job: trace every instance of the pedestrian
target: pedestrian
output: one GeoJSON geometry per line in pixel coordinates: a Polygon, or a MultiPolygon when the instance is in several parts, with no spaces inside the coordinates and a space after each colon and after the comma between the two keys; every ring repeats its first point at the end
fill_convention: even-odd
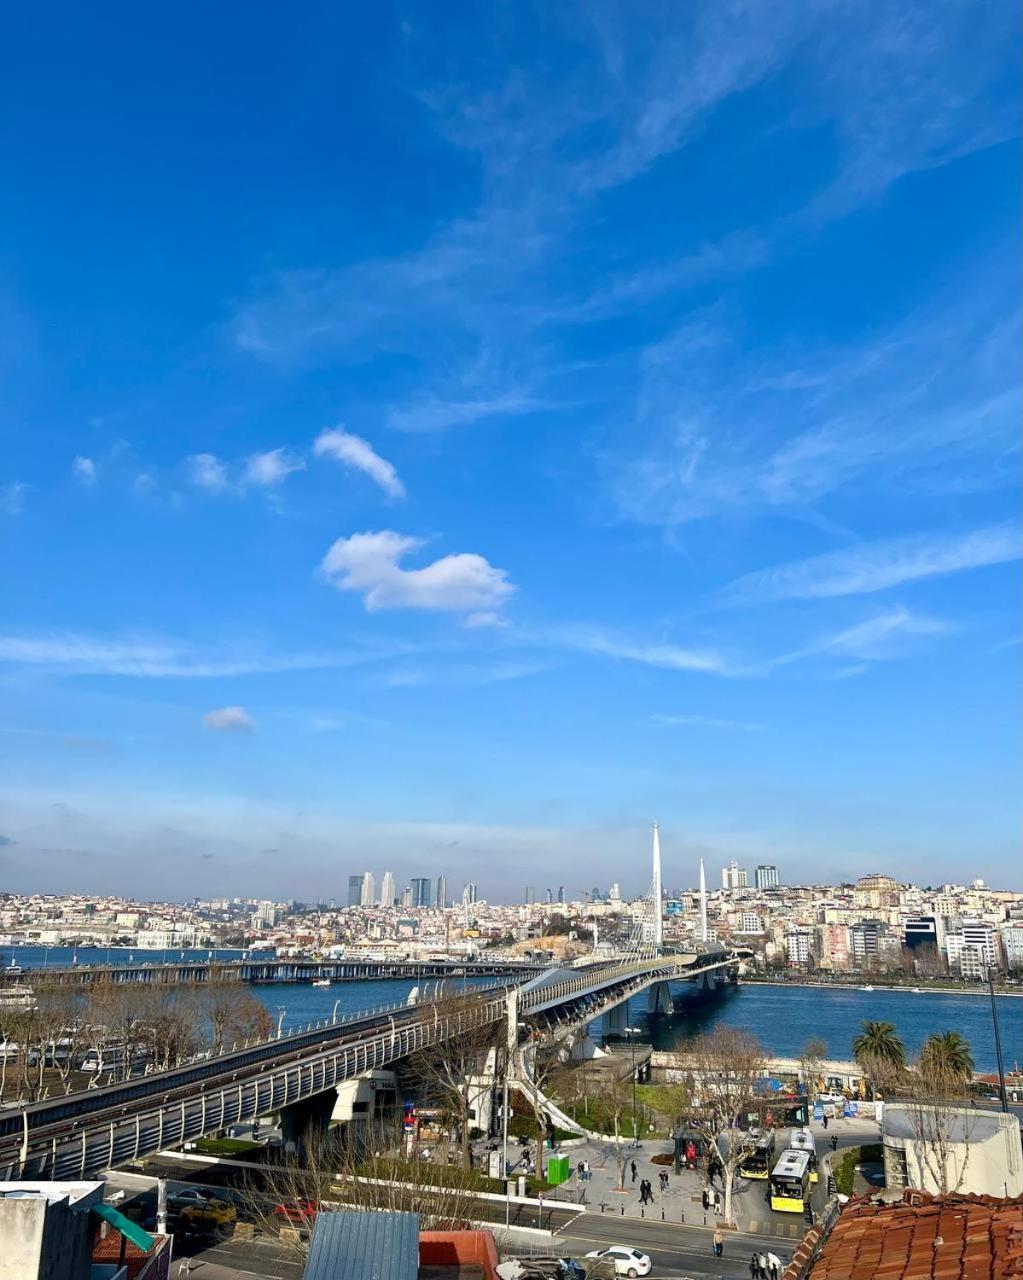
{"type": "Polygon", "coordinates": [[[783,1265],[779,1256],[772,1251],[769,1251],[766,1256],[768,1267],[768,1280],[779,1280],[783,1265]]]}
{"type": "Polygon", "coordinates": [[[750,1256],[749,1267],[750,1276],[751,1280],[761,1280],[759,1266],[758,1257],[755,1253],[750,1256]]]}
{"type": "Polygon", "coordinates": [[[583,1177],[584,1166],[581,1160],[577,1164],[576,1169],[576,1173],[579,1180],[582,1181],[583,1177]]]}
{"type": "Polygon", "coordinates": [[[704,1212],[710,1207],[710,1201],[708,1189],[705,1184],[702,1190],[702,1201],[704,1212]]]}
{"type": "Polygon", "coordinates": [[[758,1263],[762,1280],[767,1280],[769,1272],[767,1254],[762,1252],[758,1254],[758,1263]]]}
{"type": "Polygon", "coordinates": [[[724,1237],[720,1229],[714,1231],[713,1240],[713,1250],[714,1256],[720,1258],[723,1254],[724,1237]]]}
{"type": "Polygon", "coordinates": [[[664,1170],[662,1170],[659,1177],[662,1193],[666,1192],[668,1187],[669,1177],[668,1173],[664,1170]]]}
{"type": "Polygon", "coordinates": [[[827,1130],[829,1122],[827,1112],[823,1112],[822,1121],[825,1131],[827,1130]]]}
{"type": "Polygon", "coordinates": [[[631,1163],[631,1179],[634,1184],[637,1178],[637,1173],[638,1173],[636,1161],[634,1159],[631,1163]]]}
{"type": "Polygon", "coordinates": [[[584,1181],[589,1181],[591,1177],[590,1167],[588,1161],[583,1161],[583,1175],[584,1181]]]}
{"type": "Polygon", "coordinates": [[[830,1139],[832,1151],[837,1151],[838,1142],[838,1138],[837,1134],[833,1134],[830,1139]]]}
{"type": "Polygon", "coordinates": [[[713,1206],[715,1214],[721,1212],[721,1196],[718,1190],[715,1187],[713,1194],[713,1206]]]}

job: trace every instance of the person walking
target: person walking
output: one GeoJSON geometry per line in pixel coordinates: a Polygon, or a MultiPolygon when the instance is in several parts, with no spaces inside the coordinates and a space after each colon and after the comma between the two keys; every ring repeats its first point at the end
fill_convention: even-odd
{"type": "Polygon", "coordinates": [[[825,1131],[827,1130],[829,1121],[828,1116],[826,1112],[824,1112],[822,1117],[822,1121],[825,1131]]]}
{"type": "Polygon", "coordinates": [[[838,1141],[838,1134],[833,1134],[830,1139],[832,1151],[837,1151],[838,1141]]]}
{"type": "Polygon", "coordinates": [[[772,1251],[769,1251],[766,1256],[768,1268],[768,1280],[779,1280],[783,1266],[780,1257],[772,1251]]]}
{"type": "Polygon", "coordinates": [[[705,1184],[702,1190],[702,1204],[705,1212],[710,1206],[710,1198],[708,1188],[705,1184]]]}
{"type": "Polygon", "coordinates": [[[758,1257],[755,1253],[750,1256],[749,1264],[750,1280],[761,1280],[758,1257]]]}
{"type": "Polygon", "coordinates": [[[715,1257],[720,1258],[723,1254],[724,1237],[720,1229],[716,1229],[713,1235],[713,1253],[715,1257]]]}
{"type": "Polygon", "coordinates": [[[758,1263],[762,1280],[767,1280],[769,1272],[766,1253],[762,1252],[758,1254],[758,1263]]]}
{"type": "Polygon", "coordinates": [[[662,1193],[667,1193],[669,1182],[669,1173],[665,1170],[661,1171],[660,1178],[662,1193]]]}
{"type": "Polygon", "coordinates": [[[637,1167],[636,1161],[634,1159],[631,1163],[631,1180],[634,1184],[636,1181],[638,1172],[637,1167]]]}

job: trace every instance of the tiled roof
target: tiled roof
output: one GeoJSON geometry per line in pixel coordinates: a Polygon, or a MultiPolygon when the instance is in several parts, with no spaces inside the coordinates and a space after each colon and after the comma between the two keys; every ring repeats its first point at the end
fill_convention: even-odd
{"type": "Polygon", "coordinates": [[[785,1280],[1012,1280],[1023,1275],[1023,1198],[1001,1199],[987,1196],[957,1195],[933,1196],[908,1189],[900,1202],[888,1203],[869,1196],[850,1201],[821,1245],[818,1231],[809,1233],[786,1270],[785,1280]]]}

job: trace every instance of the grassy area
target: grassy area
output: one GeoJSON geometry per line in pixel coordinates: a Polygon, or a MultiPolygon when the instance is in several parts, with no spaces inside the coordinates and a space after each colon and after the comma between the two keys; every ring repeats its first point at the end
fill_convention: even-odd
{"type": "MultiPolygon", "coordinates": [[[[510,1137],[524,1137],[534,1143],[537,1139],[537,1127],[535,1119],[531,1114],[516,1114],[509,1119],[508,1132],[510,1137]]],[[[560,1142],[575,1138],[579,1135],[574,1133],[555,1128],[555,1141],[560,1142]]]]}
{"type": "MultiPolygon", "coordinates": [[[[355,1171],[358,1176],[406,1182],[412,1176],[417,1184],[493,1193],[503,1195],[506,1189],[504,1180],[491,1178],[477,1170],[464,1170],[460,1167],[421,1161],[417,1163],[413,1175],[406,1161],[399,1159],[380,1158],[367,1161],[355,1171]]],[[[529,1174],[526,1183],[526,1195],[535,1196],[550,1190],[547,1183],[529,1174]]]]}
{"type": "Polygon", "coordinates": [[[881,1144],[868,1144],[863,1146],[847,1148],[842,1154],[841,1158],[834,1161],[832,1166],[837,1190],[841,1194],[852,1195],[856,1164],[871,1162],[880,1162],[883,1158],[883,1150],[881,1144]]]}
{"type": "Polygon", "coordinates": [[[226,1138],[220,1139],[210,1139],[200,1138],[195,1141],[195,1148],[198,1154],[233,1156],[244,1154],[261,1149],[261,1144],[250,1140],[226,1138]]]}
{"type": "MultiPolygon", "coordinates": [[[[563,1111],[585,1128],[593,1132],[610,1135],[614,1133],[614,1117],[604,1098],[596,1096],[584,1102],[559,1103],[563,1111]]],[[[639,1138],[666,1136],[666,1129],[655,1111],[645,1104],[640,1092],[645,1088],[657,1087],[637,1085],[637,1112],[636,1121],[639,1138]],[[653,1130],[649,1127],[652,1122],[653,1130]]],[[[619,1132],[626,1137],[633,1134],[633,1118],[630,1104],[619,1117],[619,1132]]]]}

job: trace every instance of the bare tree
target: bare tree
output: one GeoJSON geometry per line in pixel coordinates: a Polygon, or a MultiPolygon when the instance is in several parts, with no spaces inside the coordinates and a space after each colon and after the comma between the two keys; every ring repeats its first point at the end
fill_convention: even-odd
{"type": "Polygon", "coordinates": [[[40,1069],[49,1066],[56,1071],[60,1085],[66,1094],[72,1091],[72,1078],[80,1051],[87,1042],[86,1000],[81,993],[65,985],[52,984],[37,987],[35,992],[37,1029],[40,1040],[38,1048],[41,1058],[40,1069]]]}
{"type": "MultiPolygon", "coordinates": [[[[458,1142],[463,1166],[470,1166],[470,1133],[474,1098],[487,1084],[479,1078],[484,1074],[486,1061],[504,1038],[504,1022],[475,1024],[470,1016],[464,1030],[457,1036],[439,1042],[408,1058],[403,1065],[402,1077],[441,1107],[458,1142]]],[[[473,1002],[462,996],[440,1001],[437,1007],[440,1019],[456,1017],[459,1012],[473,1013],[473,1002]]]]}
{"type": "Polygon", "coordinates": [[[352,1142],[340,1143],[336,1131],[308,1143],[303,1151],[265,1169],[254,1169],[247,1179],[243,1195],[248,1216],[267,1233],[275,1235],[302,1255],[307,1254],[311,1229],[317,1213],[354,1208],[418,1213],[422,1230],[467,1228],[480,1214],[476,1193],[490,1189],[490,1182],[475,1171],[464,1167],[436,1165],[427,1160],[403,1155],[400,1123],[384,1123],[362,1126],[352,1142]]]}
{"type": "Polygon", "coordinates": [[[974,1063],[970,1046],[958,1032],[949,1031],[931,1034],[923,1047],[913,1073],[907,1073],[898,1090],[904,1097],[903,1106],[913,1135],[912,1147],[920,1172],[940,1194],[948,1194],[962,1189],[970,1156],[972,1135],[977,1121],[976,1112],[967,1105],[974,1063]]]}
{"type": "Polygon", "coordinates": [[[827,1045],[818,1037],[811,1037],[804,1047],[799,1060],[800,1073],[806,1085],[808,1100],[811,1106],[823,1084],[823,1065],[827,1052],[827,1045]]]}
{"type": "Polygon", "coordinates": [[[688,1103],[684,1118],[687,1127],[700,1134],[709,1150],[715,1151],[723,1172],[724,1190],[724,1220],[729,1224],[733,1223],[732,1200],[735,1173],[751,1145],[748,1129],[741,1124],[760,1111],[760,1101],[757,1086],[763,1074],[765,1061],[763,1049],[755,1038],[740,1029],[719,1027],[707,1035],[701,1035],[689,1045],[684,1055],[685,1081],[688,1087],[688,1103]]]}

